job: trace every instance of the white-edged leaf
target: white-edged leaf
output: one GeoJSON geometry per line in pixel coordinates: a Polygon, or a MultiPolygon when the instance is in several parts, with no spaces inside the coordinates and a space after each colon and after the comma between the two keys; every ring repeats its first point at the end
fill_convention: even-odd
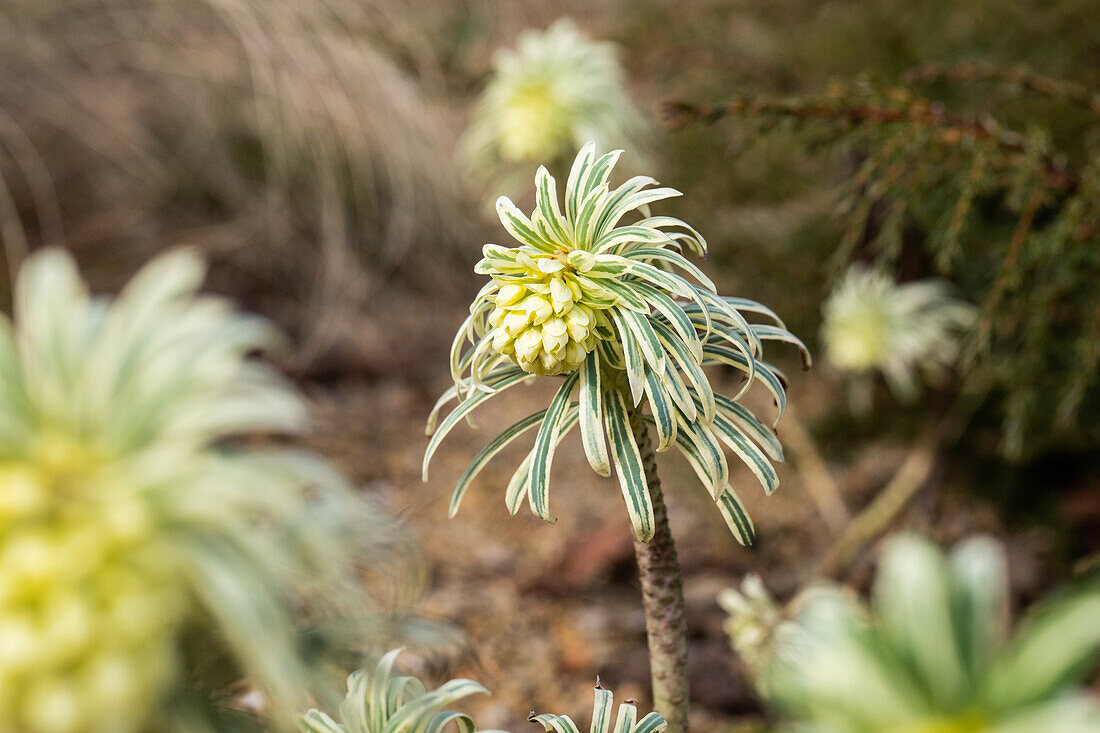
{"type": "Polygon", "coordinates": [[[724,413],[720,412],[716,415],[713,425],[716,433],[721,440],[729,446],[750,469],[764,488],[766,494],[771,495],[778,488],[779,480],[777,473],[765,453],[742,432],[739,427],[726,417],[724,413]]]}
{"type": "Polygon", "coordinates": [[[549,479],[554,451],[557,445],[561,421],[567,410],[573,390],[579,375],[575,372],[566,377],[547,409],[545,417],[539,431],[531,454],[529,500],[533,512],[545,520],[550,520],[548,505],[549,479]]]}
{"type": "Polygon", "coordinates": [[[542,410],[516,422],[493,439],[469,464],[459,479],[451,497],[448,513],[448,517],[454,517],[464,496],[470,484],[490,460],[499,453],[513,441],[533,427],[541,423],[546,414],[547,410],[542,410]]]}
{"type": "Polygon", "coordinates": [[[609,438],[616,472],[626,503],[635,536],[641,541],[646,542],[652,538],[654,530],[653,509],[641,456],[630,425],[628,410],[620,393],[616,390],[610,390],[605,397],[609,438]]]}
{"type": "Polygon", "coordinates": [[[674,443],[677,431],[677,421],[675,415],[675,409],[665,388],[662,383],[662,379],[652,371],[647,369],[645,375],[646,379],[645,392],[649,402],[651,412],[658,437],[657,452],[663,452],[669,449],[674,443]]]}
{"type": "Polygon", "coordinates": [[[604,424],[604,412],[601,369],[599,350],[593,350],[586,358],[580,369],[579,415],[583,448],[590,465],[597,474],[606,477],[611,476],[611,461],[607,446],[604,424]]]}
{"type": "Polygon", "coordinates": [[[537,230],[533,222],[506,196],[501,196],[496,203],[496,210],[503,226],[516,240],[544,252],[553,252],[557,247],[551,242],[546,240],[537,230]]]}
{"type": "Polygon", "coordinates": [[[719,411],[724,414],[747,435],[763,448],[768,455],[773,461],[784,462],[784,455],[781,443],[773,432],[763,425],[749,409],[720,394],[716,394],[716,400],[719,411]]]}
{"type": "Polygon", "coordinates": [[[739,543],[745,546],[751,546],[755,540],[755,529],[752,521],[739,498],[731,486],[727,486],[717,500],[717,505],[730,530],[739,543]]]}
{"type": "Polygon", "coordinates": [[[632,406],[638,406],[644,391],[644,361],[641,351],[629,326],[624,319],[622,310],[616,308],[608,311],[616,327],[623,350],[626,370],[632,398],[632,406]]]}
{"type": "MultiPolygon", "coordinates": [[[[700,364],[696,362],[686,344],[676,336],[670,328],[659,321],[653,321],[652,325],[666,353],[680,370],[686,374],[694,389],[691,393],[692,399],[700,408],[705,422],[712,421],[716,410],[714,393],[709,381],[700,364]]],[[[692,420],[698,419],[694,409],[685,411],[687,417],[692,420]]]]}
{"type": "Polygon", "coordinates": [[[459,421],[492,396],[529,378],[531,375],[518,368],[501,373],[498,378],[487,384],[493,392],[476,391],[467,399],[456,406],[442,422],[437,431],[433,434],[425,453],[422,465],[422,480],[427,481],[429,463],[440,443],[459,421]]]}

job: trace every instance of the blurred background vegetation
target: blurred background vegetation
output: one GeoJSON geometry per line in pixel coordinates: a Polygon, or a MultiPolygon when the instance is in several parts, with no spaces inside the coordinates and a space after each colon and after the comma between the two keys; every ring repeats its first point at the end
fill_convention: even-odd
{"type": "MultiPolygon", "coordinates": [[[[473,676],[496,693],[476,717],[483,726],[518,726],[528,708],[582,710],[596,672],[627,697],[645,697],[643,632],[621,504],[612,492],[593,492],[583,461],[560,461],[562,499],[587,506],[590,517],[544,528],[536,519],[508,519],[495,491],[473,491],[458,519],[445,522],[446,495],[478,435],[453,443],[431,485],[418,484],[423,416],[447,379],[446,349],[480,280],[471,272],[482,245],[505,237],[484,206],[498,191],[466,169],[455,154],[499,48],[513,46],[519,33],[569,15],[585,35],[617,43],[629,94],[651,126],[655,177],[686,194],[666,211],[697,226],[712,246],[705,268],[723,291],[767,302],[820,355],[821,306],[850,261],[875,262],[902,282],[938,275],[981,312],[954,375],[905,404],[877,384],[870,413],[851,413],[845,376],[823,359],[808,375],[787,362],[794,415],[779,431],[791,453],[777,497],[747,502],[758,523],[758,548],[736,548],[719,522],[687,499],[672,506],[686,566],[699,729],[753,719],[761,710],[725,642],[715,593],[751,568],[781,597],[791,596],[817,569],[866,586],[876,537],[904,526],[950,542],[980,529],[1006,540],[1012,598],[1027,601],[1095,563],[1100,547],[1100,196],[1100,6],[1089,0],[882,0],[734,0],[539,2],[340,0],[75,0],[10,0],[0,8],[0,235],[7,274],[32,251],[54,243],[70,248],[97,289],[115,290],[154,253],[184,243],[200,248],[212,262],[211,286],[274,320],[292,335],[292,353],[279,365],[304,386],[313,406],[316,428],[308,440],[417,531],[428,555],[432,587],[420,612],[464,628],[467,651],[423,655],[425,671],[473,676]],[[893,486],[900,501],[867,531],[852,532],[848,521],[893,486]]],[[[486,470],[481,485],[507,480],[501,470],[486,470]]]]}

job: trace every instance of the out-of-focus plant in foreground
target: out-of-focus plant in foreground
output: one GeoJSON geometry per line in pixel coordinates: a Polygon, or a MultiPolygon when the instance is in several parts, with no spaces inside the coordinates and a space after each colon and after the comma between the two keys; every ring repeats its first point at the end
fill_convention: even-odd
{"type": "Polygon", "coordinates": [[[921,376],[932,382],[942,381],[958,356],[960,336],[971,327],[976,319],[975,307],[950,296],[946,282],[934,280],[897,284],[886,274],[855,263],[839,281],[823,307],[824,317],[822,337],[828,359],[837,367],[854,375],[852,390],[853,404],[860,409],[870,408],[871,386],[869,380],[875,372],[881,373],[897,398],[911,401],[919,392],[921,376]]]}
{"type": "Polygon", "coordinates": [[[343,603],[361,613],[365,601],[354,573],[355,538],[371,528],[385,532],[378,519],[366,514],[340,478],[318,459],[294,450],[248,447],[233,440],[251,434],[298,431],[307,416],[301,398],[274,369],[248,355],[276,341],[270,324],[239,313],[223,298],[196,294],[205,270],[201,258],[185,250],[154,259],[114,301],[89,295],[70,256],[59,249],[33,254],[21,271],[15,292],[14,319],[0,321],[0,730],[43,733],[212,729],[226,707],[222,687],[246,675],[274,701],[297,701],[315,680],[295,623],[296,606],[320,619],[343,603]]]}
{"type": "MultiPolygon", "coordinates": [[[[1010,623],[1007,570],[1003,550],[995,541],[981,537],[962,544],[947,556],[923,538],[905,536],[892,539],[884,549],[870,608],[865,608],[845,593],[821,589],[800,601],[793,621],[770,617],[773,643],[762,662],[752,666],[759,690],[801,731],[827,733],[1087,733],[1100,730],[1100,703],[1078,687],[1097,661],[1100,650],[1100,586],[1095,578],[1080,588],[1036,605],[1013,630],[1010,623]]],[[[753,624],[731,623],[735,647],[756,641],[758,634],[753,624]]]]}
{"type": "Polygon", "coordinates": [[[637,176],[612,189],[608,178],[622,151],[597,156],[593,141],[581,148],[568,175],[563,210],[554,179],[544,166],[536,173],[536,206],[530,218],[504,196],[496,203],[501,222],[519,246],[486,245],[475,271],[491,278],[475,299],[453,343],[450,362],[454,385],[441,397],[428,420],[429,443],[423,463],[425,481],[429,462],[444,437],[477,407],[504,390],[538,376],[555,376],[562,381],[549,406],[506,429],[476,457],[458,481],[449,509],[453,516],[472,480],[492,457],[530,429],[538,427],[533,448],[514,474],[506,490],[506,505],[515,514],[526,497],[534,513],[550,522],[549,474],[557,445],[579,423],[584,451],[593,470],[601,476],[617,475],[633,527],[647,616],[655,706],[678,732],[687,730],[686,626],[680,576],[648,427],[654,425],[659,453],[676,447],[692,466],[738,541],[752,543],[754,528],[731,484],[724,446],[729,448],[750,468],[769,495],[779,486],[773,462],[783,460],[777,436],[737,401],[755,382],[770,390],[781,416],[786,400],[781,374],[762,359],[763,340],[779,340],[798,346],[808,367],[809,354],[770,309],[751,300],[717,296],[714,285],[683,253],[706,254],[705,240],[679,218],[650,214],[649,205],[679,194],[647,176],[637,176]],[[715,393],[702,367],[726,364],[741,373],[742,385],[732,398],[715,393]],[[457,399],[456,407],[437,425],[440,410],[457,399]],[[765,323],[749,323],[746,314],[764,319],[765,323]]]}

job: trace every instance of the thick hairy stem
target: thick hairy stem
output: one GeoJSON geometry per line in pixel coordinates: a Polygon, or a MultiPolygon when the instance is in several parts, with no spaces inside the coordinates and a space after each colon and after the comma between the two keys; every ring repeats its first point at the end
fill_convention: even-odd
{"type": "Polygon", "coordinates": [[[654,512],[654,537],[646,544],[635,539],[635,550],[643,596],[650,660],[654,707],[668,721],[670,733],[687,733],[688,727],[689,691],[687,629],[681,570],[678,562],[656,466],[655,452],[645,422],[634,419],[633,430],[641,455],[654,512]]]}

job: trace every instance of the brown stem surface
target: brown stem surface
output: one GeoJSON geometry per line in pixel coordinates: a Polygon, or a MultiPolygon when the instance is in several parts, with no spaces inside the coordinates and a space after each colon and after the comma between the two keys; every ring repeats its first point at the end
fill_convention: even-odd
{"type": "Polygon", "coordinates": [[[689,692],[687,627],[682,578],[656,465],[656,456],[646,423],[636,419],[632,422],[634,436],[641,454],[654,513],[654,537],[648,542],[634,541],[643,599],[649,650],[654,707],[667,720],[669,733],[688,733],[689,692]]]}

